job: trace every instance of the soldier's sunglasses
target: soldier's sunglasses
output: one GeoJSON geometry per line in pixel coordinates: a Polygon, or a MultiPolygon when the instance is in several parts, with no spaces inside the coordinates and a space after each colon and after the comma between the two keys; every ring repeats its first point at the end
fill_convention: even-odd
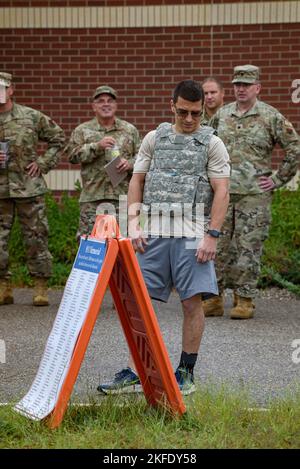
{"type": "Polygon", "coordinates": [[[202,112],[202,110],[198,111],[190,111],[179,108],[177,108],[174,106],[176,114],[181,118],[188,118],[186,117],[190,114],[192,118],[196,120],[197,119],[201,116],[202,112]]]}

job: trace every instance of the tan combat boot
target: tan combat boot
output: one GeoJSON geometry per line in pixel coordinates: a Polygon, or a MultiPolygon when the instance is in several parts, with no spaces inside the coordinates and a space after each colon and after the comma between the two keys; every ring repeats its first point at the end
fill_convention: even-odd
{"type": "Polygon", "coordinates": [[[35,278],[34,281],[34,288],[33,305],[36,306],[45,306],[49,305],[49,301],[47,291],[47,279],[45,278],[35,278]]]}
{"type": "Polygon", "coordinates": [[[223,295],[213,297],[206,300],[202,302],[203,308],[204,313],[205,317],[216,316],[222,316],[224,313],[224,294],[221,294],[223,295]]]}
{"type": "Polygon", "coordinates": [[[234,307],[237,306],[238,302],[238,296],[234,291],[233,296],[233,305],[234,307]]]}
{"type": "Polygon", "coordinates": [[[13,293],[12,288],[8,280],[3,278],[0,278],[0,305],[9,304],[13,304],[14,300],[13,297],[13,293]]]}
{"type": "Polygon", "coordinates": [[[242,297],[236,294],[234,294],[234,307],[231,309],[230,314],[230,318],[233,319],[249,319],[253,317],[254,313],[255,306],[253,303],[252,298],[250,298],[242,297]]]}

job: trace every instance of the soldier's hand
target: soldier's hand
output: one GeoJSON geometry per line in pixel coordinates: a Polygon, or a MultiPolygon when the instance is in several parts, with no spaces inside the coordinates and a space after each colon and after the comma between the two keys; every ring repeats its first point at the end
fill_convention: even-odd
{"type": "Polygon", "coordinates": [[[142,255],[145,251],[145,248],[147,245],[148,244],[146,239],[141,237],[139,238],[132,239],[132,244],[135,251],[141,253],[142,255]]]}
{"type": "Polygon", "coordinates": [[[216,256],[217,243],[217,239],[210,236],[206,234],[202,240],[200,241],[196,252],[197,262],[202,263],[204,263],[210,260],[214,260],[216,256]]]}
{"type": "Polygon", "coordinates": [[[31,177],[37,177],[41,175],[41,171],[39,167],[36,162],[31,162],[26,168],[26,169],[28,173],[31,177]]]}
{"type": "Polygon", "coordinates": [[[99,146],[103,149],[110,148],[112,148],[116,142],[114,138],[108,136],[103,138],[98,142],[97,142],[99,146]]]}
{"type": "Polygon", "coordinates": [[[128,171],[130,168],[130,164],[127,159],[121,158],[121,161],[116,167],[119,173],[122,173],[128,171]]]}
{"type": "Polygon", "coordinates": [[[131,237],[133,247],[136,252],[143,253],[145,252],[145,246],[148,244],[146,239],[143,236],[143,232],[139,225],[137,225],[133,222],[129,222],[128,229],[130,239],[131,237]]]}
{"type": "Polygon", "coordinates": [[[259,184],[260,188],[264,191],[269,191],[273,190],[276,186],[274,182],[271,178],[272,177],[261,176],[259,179],[259,184]]]}

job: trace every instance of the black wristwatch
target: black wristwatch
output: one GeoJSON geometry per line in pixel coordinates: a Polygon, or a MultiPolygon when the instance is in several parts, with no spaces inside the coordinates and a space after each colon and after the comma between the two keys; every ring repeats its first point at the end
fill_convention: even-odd
{"type": "Polygon", "coordinates": [[[209,235],[215,238],[219,238],[220,234],[220,231],[213,229],[208,229],[207,232],[209,235]]]}

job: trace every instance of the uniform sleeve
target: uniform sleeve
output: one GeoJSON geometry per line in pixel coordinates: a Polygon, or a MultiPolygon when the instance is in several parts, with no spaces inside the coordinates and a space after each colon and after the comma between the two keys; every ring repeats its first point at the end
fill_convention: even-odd
{"type": "Polygon", "coordinates": [[[216,130],[218,129],[219,121],[219,111],[217,111],[217,113],[213,116],[212,117],[208,122],[207,125],[208,125],[216,130]]]}
{"type": "Polygon", "coordinates": [[[37,158],[37,163],[42,173],[45,174],[49,172],[52,168],[56,166],[62,150],[65,144],[65,136],[64,132],[61,127],[56,124],[52,119],[45,115],[39,112],[38,129],[38,136],[39,140],[47,143],[47,149],[43,155],[37,158]]]}
{"type": "Polygon", "coordinates": [[[229,155],[225,146],[222,140],[218,137],[214,135],[211,139],[209,144],[208,153],[208,175],[209,179],[216,178],[230,178],[230,160],[229,155]]]}
{"type": "Polygon", "coordinates": [[[154,153],[155,139],[155,130],[148,133],[144,138],[140,147],[134,166],[133,173],[147,173],[150,167],[151,161],[154,153]]]}
{"type": "Polygon", "coordinates": [[[290,181],[296,173],[298,168],[300,151],[300,139],[292,124],[282,115],[278,113],[276,121],[275,136],[275,142],[278,143],[285,153],[285,156],[280,166],[272,178],[277,187],[281,187],[290,181]]]}
{"type": "Polygon", "coordinates": [[[69,161],[73,164],[90,163],[95,159],[105,154],[104,150],[95,142],[90,143],[86,143],[86,140],[83,128],[76,128],[72,133],[69,141],[66,147],[65,152],[68,156],[69,161]]]}

